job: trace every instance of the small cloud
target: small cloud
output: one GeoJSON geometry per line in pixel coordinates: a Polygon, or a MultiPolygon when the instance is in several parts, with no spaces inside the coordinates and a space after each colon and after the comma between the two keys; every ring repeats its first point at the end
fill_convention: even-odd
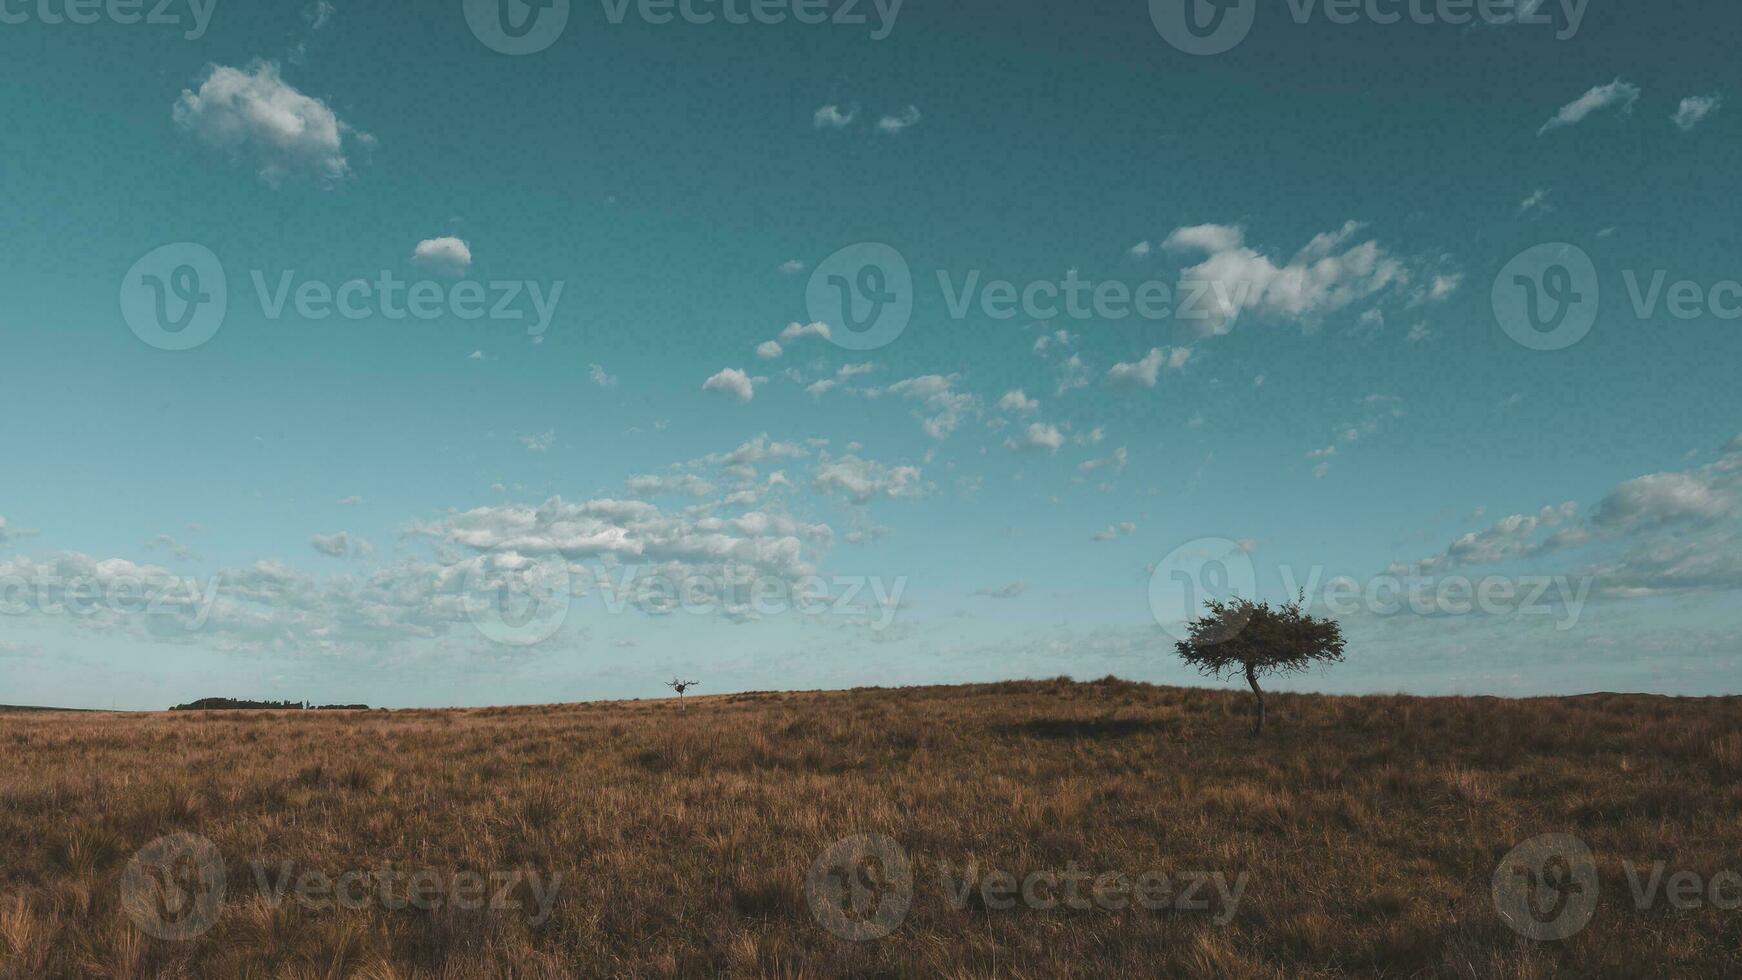
{"type": "Polygon", "coordinates": [[[896,135],[918,124],[922,117],[916,106],[908,105],[900,114],[882,117],[878,122],[876,127],[878,132],[885,135],[896,135]]]}
{"type": "Polygon", "coordinates": [[[1127,253],[1130,257],[1139,259],[1144,258],[1150,255],[1153,247],[1151,242],[1145,240],[1137,243],[1129,248],[1127,253]]]}
{"type": "Polygon", "coordinates": [[[336,7],[328,0],[315,0],[302,10],[302,19],[308,24],[311,31],[319,31],[329,24],[336,11],[336,7]]]}
{"type": "Polygon", "coordinates": [[[329,186],[352,175],[347,144],[373,145],[373,138],[342,121],[324,101],[302,93],[282,79],[277,63],[258,59],[244,68],[210,65],[197,90],[184,89],[171,111],[176,127],[237,160],[249,160],[262,180],[275,188],[291,177],[307,176],[329,186]]]}
{"type": "Polygon", "coordinates": [[[972,595],[997,599],[1015,599],[1028,591],[1029,587],[1027,583],[1018,581],[997,587],[984,587],[976,590],[972,595]]]}
{"type": "Polygon", "coordinates": [[[1718,94],[1703,96],[1693,96],[1683,99],[1672,119],[1675,125],[1684,132],[1690,131],[1713,112],[1721,108],[1724,99],[1718,94]]]}
{"type": "Polygon", "coordinates": [[[469,361],[483,361],[487,359],[486,355],[480,350],[475,350],[466,357],[469,361]]]}
{"type": "Polygon", "coordinates": [[[820,321],[807,324],[791,323],[782,331],[778,338],[779,342],[783,344],[789,344],[795,340],[806,337],[815,336],[826,340],[831,337],[829,325],[820,321]]]}
{"type": "Polygon", "coordinates": [[[609,374],[599,363],[591,363],[589,367],[590,378],[595,385],[602,388],[615,388],[618,384],[619,380],[616,376],[609,374]]]}
{"type": "Polygon", "coordinates": [[[1112,525],[1101,531],[1094,534],[1091,539],[1096,542],[1105,542],[1131,536],[1137,529],[1137,524],[1128,521],[1112,525]]]}
{"type": "Polygon", "coordinates": [[[702,386],[703,390],[723,393],[745,403],[753,400],[755,389],[754,380],[743,371],[735,368],[726,368],[708,378],[702,386]]]}
{"type": "Polygon", "coordinates": [[[1639,87],[1618,78],[1611,83],[1594,87],[1578,98],[1560,108],[1554,116],[1538,130],[1539,137],[1552,130],[1577,124],[1596,112],[1616,106],[1624,114],[1630,113],[1641,94],[1639,87]]]}
{"type": "Polygon", "coordinates": [[[1412,327],[1407,335],[1407,340],[1412,343],[1417,343],[1427,340],[1431,335],[1431,331],[1425,323],[1417,323],[1412,327]]]}
{"type": "Polygon", "coordinates": [[[1064,442],[1063,434],[1054,426],[1042,423],[1030,423],[1020,436],[1010,438],[1005,441],[1006,448],[1021,451],[1044,451],[1050,454],[1055,454],[1064,442]]]}
{"type": "Polygon", "coordinates": [[[776,359],[782,356],[783,349],[778,341],[768,340],[758,345],[755,352],[759,358],[766,360],[776,359]]]}
{"type": "Polygon", "coordinates": [[[1104,458],[1087,460],[1079,464],[1079,471],[1088,473],[1103,469],[1109,469],[1116,473],[1123,471],[1128,463],[1128,451],[1124,446],[1115,449],[1111,455],[1104,458]]]}
{"type": "Polygon", "coordinates": [[[517,440],[530,451],[542,453],[547,452],[552,448],[556,435],[555,430],[548,430],[541,433],[518,435],[517,440]]]}
{"type": "Polygon", "coordinates": [[[998,403],[998,407],[1004,411],[1020,414],[1033,414],[1039,410],[1040,404],[1037,399],[1029,398],[1022,389],[1006,391],[998,403]]]}
{"type": "Polygon", "coordinates": [[[1523,215],[1538,211],[1547,211],[1552,209],[1547,205],[1547,198],[1550,192],[1546,189],[1538,188],[1520,203],[1517,214],[1523,215]]]}
{"type": "Polygon", "coordinates": [[[342,506],[351,506],[358,505],[364,502],[364,498],[356,495],[350,495],[338,499],[336,503],[342,506]]]}
{"type": "Polygon", "coordinates": [[[797,274],[805,270],[807,264],[797,259],[791,259],[778,266],[777,271],[785,275],[792,275],[797,274]]]}
{"type": "Polygon", "coordinates": [[[368,541],[352,536],[347,532],[342,531],[331,535],[316,534],[311,539],[311,546],[319,553],[333,558],[364,557],[372,553],[373,549],[368,541]]]}
{"type": "Polygon", "coordinates": [[[421,241],[414,249],[412,261],[418,265],[451,275],[463,273],[472,264],[472,255],[467,242],[456,237],[447,236],[421,241]]]}
{"type": "Polygon", "coordinates": [[[813,124],[816,129],[841,129],[851,124],[857,116],[857,109],[848,109],[844,110],[836,104],[827,104],[817,109],[813,114],[813,124]]]}
{"type": "Polygon", "coordinates": [[[1152,348],[1143,358],[1136,362],[1116,363],[1106,374],[1109,385],[1139,385],[1153,389],[1157,384],[1159,373],[1163,366],[1176,370],[1184,366],[1192,355],[1189,348],[1180,347],[1176,348],[1152,348]]]}

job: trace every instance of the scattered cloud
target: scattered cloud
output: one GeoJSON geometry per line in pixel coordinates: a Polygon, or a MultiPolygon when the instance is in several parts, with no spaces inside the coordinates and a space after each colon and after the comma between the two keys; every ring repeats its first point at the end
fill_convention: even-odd
{"type": "Polygon", "coordinates": [[[1173,371],[1183,367],[1191,357],[1191,349],[1183,347],[1170,348],[1153,348],[1141,359],[1135,362],[1116,363],[1107,371],[1106,379],[1110,385],[1139,385],[1149,388],[1155,387],[1161,370],[1164,366],[1173,371]]]}
{"type": "Polygon", "coordinates": [[[1723,97],[1718,94],[1701,96],[1691,96],[1682,100],[1672,118],[1675,125],[1684,132],[1691,131],[1712,113],[1723,106],[1723,97]]]}
{"type": "Polygon", "coordinates": [[[930,486],[924,482],[919,468],[911,465],[891,466],[849,454],[836,459],[819,461],[813,472],[813,485],[819,492],[840,494],[855,504],[863,505],[875,499],[895,499],[924,497],[931,492],[930,486]]]}
{"type": "Polygon", "coordinates": [[[813,124],[816,129],[841,129],[851,124],[857,116],[857,109],[845,109],[835,104],[827,104],[817,109],[813,114],[813,124]]]}
{"type": "Polygon", "coordinates": [[[1051,424],[1031,423],[1017,436],[1006,439],[1005,446],[1010,449],[1021,451],[1043,451],[1053,455],[1064,445],[1064,436],[1058,428],[1051,424]]]}
{"type": "Polygon", "coordinates": [[[997,407],[1001,410],[1018,414],[1032,414],[1039,411],[1040,407],[1039,401],[1028,396],[1020,388],[1006,392],[999,400],[997,407]]]}
{"type": "Polygon", "coordinates": [[[308,177],[328,186],[351,176],[350,146],[372,146],[373,138],[340,119],[324,101],[305,95],[283,80],[276,62],[257,60],[242,68],[211,64],[196,90],[183,90],[172,111],[176,127],[236,160],[249,162],[263,181],[275,187],[294,177],[308,177]]]}
{"type": "Polygon", "coordinates": [[[1614,107],[1624,114],[1629,114],[1641,94],[1640,88],[1618,78],[1610,83],[1594,87],[1578,98],[1561,107],[1554,116],[1540,128],[1537,135],[1541,136],[1553,130],[1578,124],[1595,112],[1614,107]]]}
{"type": "Polygon", "coordinates": [[[459,238],[450,236],[424,240],[415,246],[412,258],[416,264],[450,275],[457,275],[469,268],[473,260],[468,243],[459,238]]]}
{"type": "Polygon", "coordinates": [[[1091,540],[1097,542],[1108,542],[1133,535],[1137,529],[1137,524],[1127,521],[1112,525],[1110,525],[1105,529],[1092,535],[1091,540]]]}
{"type": "Polygon", "coordinates": [[[592,383],[601,388],[614,388],[619,384],[619,378],[607,372],[603,366],[597,363],[591,363],[589,367],[589,375],[592,383]]]}
{"type": "Polygon", "coordinates": [[[754,398],[756,379],[752,378],[743,371],[735,368],[726,368],[709,377],[702,386],[703,390],[723,393],[746,403],[754,398]]]}
{"type": "Polygon", "coordinates": [[[1405,264],[1374,241],[1353,242],[1364,226],[1351,220],[1335,231],[1320,234],[1287,261],[1282,263],[1246,245],[1241,226],[1206,225],[1176,229],[1163,244],[1170,251],[1208,253],[1206,260],[1180,272],[1181,320],[1194,321],[1200,333],[1226,333],[1245,309],[1309,322],[1411,280],[1405,264]]]}
{"type": "Polygon", "coordinates": [[[517,435],[517,441],[530,451],[541,453],[548,452],[554,444],[556,434],[556,430],[547,430],[541,433],[517,435]]]}
{"type": "Polygon", "coordinates": [[[876,127],[878,132],[885,135],[897,135],[918,124],[922,117],[916,106],[908,105],[900,113],[893,115],[887,115],[879,119],[876,127]]]}

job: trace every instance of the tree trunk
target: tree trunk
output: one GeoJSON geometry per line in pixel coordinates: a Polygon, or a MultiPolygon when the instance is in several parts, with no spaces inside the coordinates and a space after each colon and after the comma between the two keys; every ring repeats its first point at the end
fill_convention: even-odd
{"type": "Polygon", "coordinates": [[[1254,737],[1261,736],[1265,720],[1265,704],[1264,693],[1260,687],[1254,668],[1249,664],[1245,671],[1245,675],[1256,699],[1256,715],[1253,733],[1254,737]]]}

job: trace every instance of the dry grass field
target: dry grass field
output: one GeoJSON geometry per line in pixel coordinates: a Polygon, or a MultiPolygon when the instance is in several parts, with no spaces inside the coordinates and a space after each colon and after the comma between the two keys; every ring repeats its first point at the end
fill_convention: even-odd
{"type": "Polygon", "coordinates": [[[1274,695],[1267,737],[1251,739],[1243,693],[1062,680],[972,687],[723,696],[666,701],[503,709],[350,713],[0,714],[0,977],[346,977],[835,976],[1598,977],[1742,975],[1742,911],[1668,900],[1666,888],[1640,909],[1629,876],[1661,860],[1667,872],[1722,884],[1742,860],[1742,699],[1680,700],[1624,695],[1524,701],[1274,695]],[[1600,881],[1590,925],[1561,941],[1525,940],[1500,918],[1490,883],[1514,844],[1555,831],[1588,843],[1600,881]],[[152,938],[122,906],[130,861],[151,840],[182,832],[206,837],[222,856],[223,899],[206,931],[185,941],[152,938]],[[911,864],[910,904],[885,938],[851,942],[825,929],[813,898],[871,895],[874,905],[901,888],[890,865],[867,864],[840,893],[806,886],[812,866],[838,839],[886,834],[911,864]],[[971,866],[983,884],[995,871],[1046,884],[1014,909],[953,885],[971,866]],[[1125,875],[1084,908],[1046,905],[1065,891],[1043,872],[1125,875]],[[1119,902],[1116,895],[1157,872],[1170,876],[1166,901],[1119,902]],[[488,900],[468,899],[461,873],[480,875],[488,900]],[[1201,876],[1244,882],[1231,902],[1201,876]],[[319,886],[350,876],[344,902],[319,886]]]}

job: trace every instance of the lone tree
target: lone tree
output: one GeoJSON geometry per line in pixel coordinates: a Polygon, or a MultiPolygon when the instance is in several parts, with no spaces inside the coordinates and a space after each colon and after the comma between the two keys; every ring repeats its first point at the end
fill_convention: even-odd
{"type": "Polygon", "coordinates": [[[1205,615],[1188,623],[1189,639],[1175,643],[1180,658],[1207,676],[1225,678],[1243,674],[1256,698],[1255,736],[1262,734],[1265,718],[1265,698],[1258,679],[1260,675],[1305,671],[1318,663],[1342,662],[1345,642],[1337,621],[1317,618],[1303,612],[1304,592],[1297,600],[1272,609],[1271,605],[1237,597],[1227,600],[1208,600],[1205,615]]]}
{"type": "Polygon", "coordinates": [[[678,679],[675,678],[666,685],[671,688],[679,695],[680,701],[680,711],[687,711],[684,702],[684,693],[689,687],[696,686],[698,682],[678,679]]]}

